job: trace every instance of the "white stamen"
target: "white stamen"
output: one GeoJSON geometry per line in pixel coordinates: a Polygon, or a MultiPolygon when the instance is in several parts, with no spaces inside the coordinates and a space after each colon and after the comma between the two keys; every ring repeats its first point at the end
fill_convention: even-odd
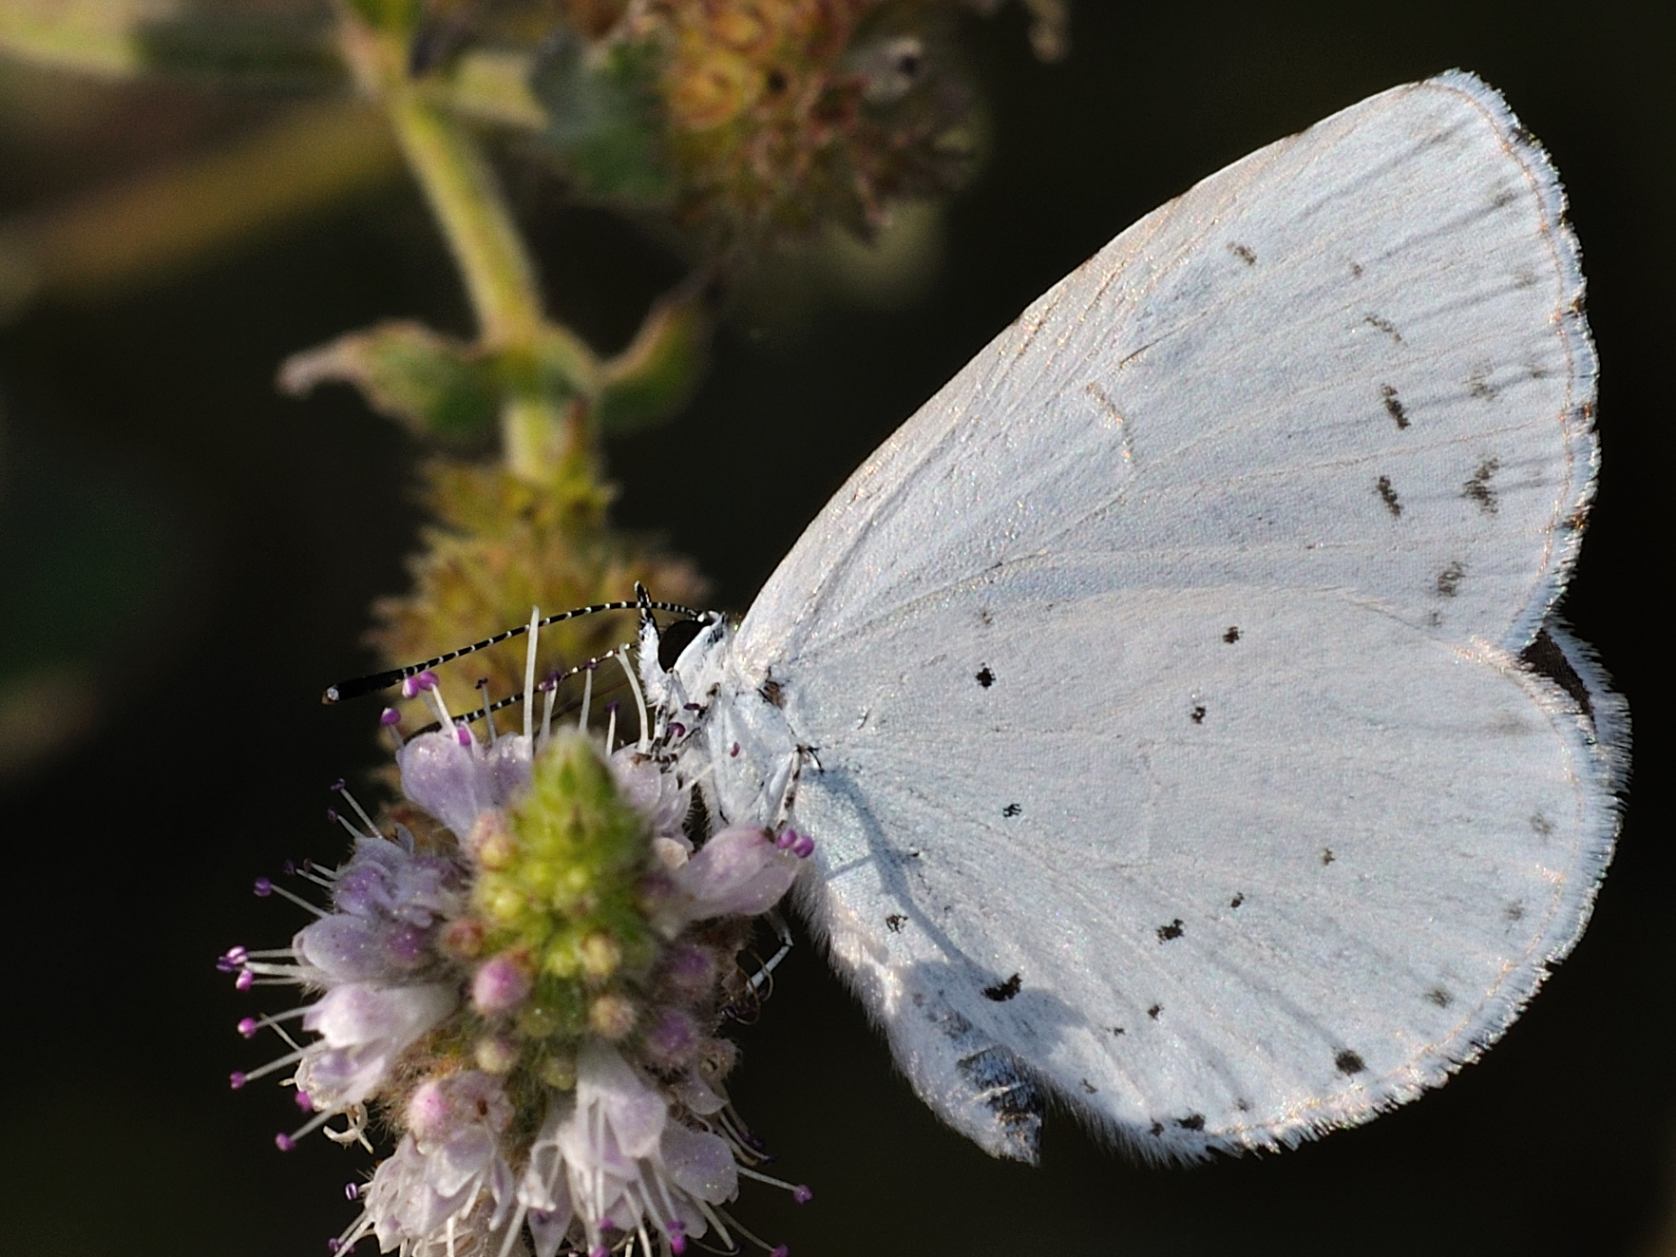
{"type": "Polygon", "coordinates": [[[345,787],[336,792],[346,800],[357,815],[366,825],[370,833],[366,836],[382,836],[377,825],[351,792],[345,787]]]}
{"type": "Polygon", "coordinates": [[[634,670],[623,655],[615,656],[625,672],[637,703],[639,733],[637,741],[637,749],[643,752],[649,749],[649,737],[647,709],[639,681],[634,670]]]}
{"type": "MultiPolygon", "coordinates": [[[[271,893],[281,897],[304,909],[317,917],[324,917],[329,915],[328,911],[315,905],[298,895],[277,884],[270,881],[268,885],[271,893]]],[[[351,826],[351,833],[355,832],[351,826]]],[[[363,837],[366,835],[357,835],[363,837]]]]}
{"type": "Polygon", "coordinates": [[[524,734],[526,741],[533,746],[534,739],[533,734],[535,679],[538,634],[540,618],[539,607],[533,607],[528,632],[525,673],[523,713],[524,719],[524,734]]]}
{"type": "Polygon", "coordinates": [[[444,728],[452,727],[454,721],[442,697],[440,684],[435,684],[427,692],[433,704],[439,715],[439,721],[444,728]]]}

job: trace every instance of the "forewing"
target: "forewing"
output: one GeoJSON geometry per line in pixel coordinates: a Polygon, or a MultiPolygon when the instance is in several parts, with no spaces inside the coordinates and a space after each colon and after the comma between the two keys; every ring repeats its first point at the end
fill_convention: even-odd
{"type": "Polygon", "coordinates": [[[1047,604],[1033,585],[1005,583],[938,596],[823,662],[786,689],[787,718],[818,747],[824,771],[805,774],[798,817],[817,837],[822,880],[809,886],[812,921],[886,1028],[910,1080],[945,1118],[995,1153],[1031,1157],[1043,1083],[1149,1154],[1192,1157],[1212,1148],[1265,1147],[1359,1120],[1434,1083],[1496,1037],[1581,929],[1615,827],[1608,761],[1571,698],[1494,645],[1453,646],[1363,600],[1250,586],[1113,592],[1047,604]]]}
{"type": "Polygon", "coordinates": [[[1582,282],[1555,171],[1490,87],[1456,72],[1377,95],[1229,167],[1139,222],[1027,309],[853,475],[772,578],[743,624],[737,649],[747,675],[784,668],[975,575],[1042,558],[1086,559],[1099,588],[1175,588],[1253,582],[1351,590],[1432,634],[1461,643],[1479,635],[1516,650],[1529,641],[1564,579],[1592,483],[1594,358],[1581,313],[1582,282]]]}

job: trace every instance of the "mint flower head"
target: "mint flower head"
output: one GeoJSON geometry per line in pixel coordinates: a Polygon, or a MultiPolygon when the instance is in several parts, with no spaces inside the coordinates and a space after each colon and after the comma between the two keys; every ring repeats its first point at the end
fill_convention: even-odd
{"type": "Polygon", "coordinates": [[[304,1119],[275,1140],[285,1150],[311,1131],[373,1151],[375,1132],[392,1134],[395,1147],[351,1193],[361,1211],[330,1245],[339,1252],[368,1239],[405,1257],[554,1257],[558,1254],[679,1254],[704,1235],[730,1249],[755,1240],[729,1213],[743,1177],[778,1185],[807,1201],[809,1192],[758,1172],[762,1151],[729,1107],[723,1084],[738,1051],[717,1032],[754,985],[737,964],[755,924],[788,891],[813,843],[794,832],[730,827],[695,843],[687,831],[692,792],[666,753],[645,739],[609,752],[582,730],[553,726],[554,679],[534,685],[535,632],[531,631],[522,732],[499,734],[490,714],[481,735],[449,713],[430,671],[404,681],[404,696],[432,704],[438,723],[404,740],[397,711],[387,710],[404,800],[382,826],[338,783],[346,811],[331,814],[353,837],[349,858],[335,870],[297,869],[302,892],[260,879],[257,895],[288,898],[314,916],[283,949],[231,948],[219,961],[240,990],[277,985],[302,991],[295,1007],[239,1021],[242,1035],[275,1037],[283,1049],[263,1065],[231,1075],[233,1087],[273,1074],[292,1086],[304,1119]]]}

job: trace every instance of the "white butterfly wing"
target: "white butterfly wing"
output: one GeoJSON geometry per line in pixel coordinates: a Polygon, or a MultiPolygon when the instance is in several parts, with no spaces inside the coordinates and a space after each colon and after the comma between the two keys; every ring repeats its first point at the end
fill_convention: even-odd
{"type": "Polygon", "coordinates": [[[1584,651],[1556,628],[1543,635],[1571,694],[1519,662],[1563,583],[1591,485],[1593,356],[1580,311],[1581,280],[1555,174],[1491,89],[1455,73],[1376,96],[1228,168],[1133,227],[1025,312],[852,476],[782,565],[739,629],[727,689],[748,696],[771,677],[794,738],[817,747],[823,771],[805,773],[797,814],[817,838],[821,877],[804,884],[810,916],[875,1013],[917,1089],[944,1117],[995,1153],[1032,1157],[1044,1084],[1141,1148],[1169,1155],[1272,1144],[1359,1119],[1440,1079],[1500,1032],[1580,929],[1615,829],[1611,766],[1590,717],[1622,717],[1584,651]]]}
{"type": "Polygon", "coordinates": [[[812,653],[929,594],[995,566],[1044,555],[1098,555],[1104,587],[1182,587],[1253,580],[1356,591],[1457,641],[1478,634],[1514,647],[1529,641],[1560,585],[1591,488],[1595,451],[1590,427],[1595,361],[1581,312],[1582,279],[1555,172],[1495,93],[1474,77],[1458,73],[1380,94],[1233,164],[1130,228],[1028,308],[853,474],[767,584],[744,623],[736,648],[747,672],[812,653]]]}

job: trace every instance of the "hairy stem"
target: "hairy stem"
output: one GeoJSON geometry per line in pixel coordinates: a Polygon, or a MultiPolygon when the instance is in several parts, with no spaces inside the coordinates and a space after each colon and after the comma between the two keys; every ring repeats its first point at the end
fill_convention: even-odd
{"type": "Polygon", "coordinates": [[[407,162],[423,190],[464,279],[485,347],[496,352],[505,370],[501,424],[504,457],[511,470],[528,479],[545,480],[561,469],[591,470],[591,438],[582,401],[593,391],[598,362],[575,335],[546,322],[536,268],[508,209],[502,189],[479,146],[463,125],[406,73],[403,42],[345,18],[345,48],[359,78],[381,101],[407,162]]]}

